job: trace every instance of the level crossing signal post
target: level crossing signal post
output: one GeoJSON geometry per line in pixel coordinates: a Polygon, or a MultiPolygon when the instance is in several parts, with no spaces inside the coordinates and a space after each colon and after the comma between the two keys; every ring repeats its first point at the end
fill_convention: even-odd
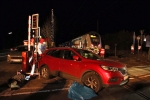
{"type": "Polygon", "coordinates": [[[39,28],[38,23],[39,18],[39,14],[34,14],[33,13],[32,18],[31,20],[31,16],[29,16],[28,23],[28,52],[24,52],[24,53],[22,52],[23,59],[21,60],[23,60],[22,65],[23,65],[22,68],[23,72],[27,73],[25,74],[29,74],[28,80],[30,77],[30,76],[34,75],[38,75],[40,76],[40,75],[38,71],[38,60],[39,56],[38,51],[38,45],[40,36],[39,35],[39,30],[38,32],[39,28]],[[31,42],[30,44],[31,36],[31,29],[34,30],[34,40],[33,47],[34,45],[35,49],[34,48],[32,52],[30,48],[31,42]],[[28,72],[30,69],[31,71],[28,73],[28,72]]]}
{"type": "Polygon", "coordinates": [[[38,51],[38,47],[39,37],[40,37],[38,33],[40,32],[38,32],[39,28],[39,24],[38,26],[39,18],[39,14],[33,14],[32,17],[32,30],[34,30],[34,36],[35,34],[34,41],[34,45],[35,49],[33,57],[33,65],[31,71],[31,75],[35,73],[34,72],[35,70],[37,74],[39,74],[38,71],[38,55],[39,57],[38,51]]]}

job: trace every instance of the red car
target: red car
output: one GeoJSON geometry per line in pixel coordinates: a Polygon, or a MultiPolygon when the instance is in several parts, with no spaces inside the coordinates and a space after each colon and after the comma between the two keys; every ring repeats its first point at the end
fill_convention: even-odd
{"type": "Polygon", "coordinates": [[[129,82],[129,76],[128,74],[126,65],[117,61],[115,61],[107,59],[102,59],[99,55],[95,54],[90,51],[82,49],[71,48],[67,47],[53,47],[55,48],[51,48],[45,51],[41,57],[39,64],[40,73],[43,78],[48,79],[52,77],[53,76],[58,76],[62,77],[66,79],[72,79],[76,81],[80,82],[86,86],[90,87],[91,88],[96,92],[100,91],[103,88],[107,86],[114,85],[123,85],[129,82]]]}

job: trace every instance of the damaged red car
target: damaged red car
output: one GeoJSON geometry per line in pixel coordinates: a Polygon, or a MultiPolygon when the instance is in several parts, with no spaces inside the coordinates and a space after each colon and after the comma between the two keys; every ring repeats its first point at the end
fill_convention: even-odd
{"type": "Polygon", "coordinates": [[[103,59],[98,55],[90,51],[82,49],[71,48],[67,47],[53,47],[55,48],[51,48],[45,51],[42,55],[39,62],[39,67],[40,73],[43,78],[48,79],[52,77],[53,76],[58,76],[67,79],[71,79],[75,81],[79,82],[86,86],[91,88],[92,89],[96,92],[100,91],[101,89],[109,86],[118,85],[124,85],[128,83],[129,81],[129,76],[128,74],[126,65],[120,62],[107,59],[103,59]]]}

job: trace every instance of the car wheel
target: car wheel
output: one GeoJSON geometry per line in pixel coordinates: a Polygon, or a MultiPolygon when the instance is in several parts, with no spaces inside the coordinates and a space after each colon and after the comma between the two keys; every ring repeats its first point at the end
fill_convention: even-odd
{"type": "Polygon", "coordinates": [[[102,89],[102,83],[100,77],[95,73],[92,72],[88,73],[83,76],[82,83],[86,86],[92,89],[97,93],[98,92],[102,89]]]}
{"type": "Polygon", "coordinates": [[[50,72],[48,66],[47,67],[46,65],[42,67],[40,71],[41,76],[45,79],[49,79],[50,77],[50,72]]]}

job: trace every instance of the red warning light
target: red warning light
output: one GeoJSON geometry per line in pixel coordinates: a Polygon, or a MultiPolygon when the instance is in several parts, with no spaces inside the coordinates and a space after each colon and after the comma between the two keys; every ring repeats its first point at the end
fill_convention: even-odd
{"type": "Polygon", "coordinates": [[[38,16],[40,15],[36,14],[33,14],[32,17],[32,29],[37,29],[38,27],[38,16]]]}

